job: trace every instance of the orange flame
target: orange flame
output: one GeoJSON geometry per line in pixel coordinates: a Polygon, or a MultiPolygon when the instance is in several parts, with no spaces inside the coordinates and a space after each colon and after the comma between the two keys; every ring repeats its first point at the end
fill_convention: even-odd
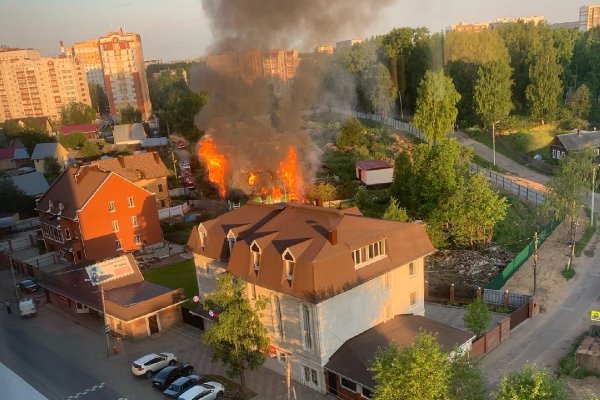
{"type": "Polygon", "coordinates": [[[284,190],[286,193],[288,199],[298,200],[302,200],[302,179],[298,168],[296,151],[294,147],[290,145],[288,149],[287,157],[279,163],[278,174],[284,186],[284,190]]]}
{"type": "Polygon", "coordinates": [[[257,177],[256,173],[252,172],[249,173],[248,183],[249,185],[254,186],[254,185],[256,182],[257,177]]]}
{"type": "Polygon", "coordinates": [[[281,199],[281,189],[277,187],[273,187],[271,193],[271,201],[275,202],[276,201],[281,199]]]}
{"type": "Polygon", "coordinates": [[[208,177],[210,181],[218,186],[220,196],[224,197],[226,192],[225,181],[225,175],[227,164],[225,156],[217,150],[215,142],[212,138],[207,138],[201,142],[199,149],[199,154],[206,166],[208,171],[208,177]]]}

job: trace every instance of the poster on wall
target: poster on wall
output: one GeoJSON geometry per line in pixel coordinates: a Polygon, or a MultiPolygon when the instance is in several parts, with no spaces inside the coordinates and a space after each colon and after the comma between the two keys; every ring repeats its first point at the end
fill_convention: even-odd
{"type": "Polygon", "coordinates": [[[93,286],[96,286],[101,283],[104,283],[130,275],[134,273],[134,270],[127,256],[120,256],[88,266],[86,269],[89,279],[93,286]]]}

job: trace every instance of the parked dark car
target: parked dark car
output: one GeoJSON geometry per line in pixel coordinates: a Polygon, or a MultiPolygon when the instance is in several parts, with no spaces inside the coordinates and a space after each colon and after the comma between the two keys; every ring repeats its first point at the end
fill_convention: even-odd
{"type": "Polygon", "coordinates": [[[166,367],[156,374],[152,381],[153,387],[162,391],[168,388],[170,384],[180,377],[190,375],[193,370],[193,366],[188,363],[176,366],[172,366],[166,367]]]}
{"type": "Polygon", "coordinates": [[[39,285],[35,282],[32,280],[24,280],[18,283],[19,292],[23,293],[33,293],[38,291],[39,289],[39,285]]]}
{"type": "Polygon", "coordinates": [[[163,397],[168,398],[176,399],[183,393],[193,386],[207,380],[203,379],[197,375],[190,375],[188,376],[180,377],[170,384],[168,388],[163,392],[163,397]]]}

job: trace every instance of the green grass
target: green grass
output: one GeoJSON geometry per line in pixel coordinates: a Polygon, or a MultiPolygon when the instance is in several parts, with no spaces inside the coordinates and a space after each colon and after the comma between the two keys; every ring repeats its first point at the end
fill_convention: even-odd
{"type": "Polygon", "coordinates": [[[590,214],[590,210],[586,208],[586,212],[588,216],[588,220],[586,220],[586,227],[584,232],[581,238],[576,242],[575,247],[575,256],[580,257],[584,250],[596,231],[596,221],[594,218],[594,224],[590,226],[588,222],[590,214]]]}
{"type": "Polygon", "coordinates": [[[575,276],[576,272],[575,272],[574,268],[566,268],[562,270],[561,273],[563,276],[567,281],[571,279],[575,276]]]}
{"type": "Polygon", "coordinates": [[[192,229],[195,223],[181,222],[175,223],[170,225],[164,224],[160,225],[162,226],[163,233],[165,240],[178,244],[182,245],[186,244],[189,238],[192,229]]]}
{"type": "Polygon", "coordinates": [[[474,163],[486,169],[500,173],[505,173],[506,171],[500,167],[496,166],[491,162],[483,158],[476,154],[473,154],[473,163],[474,163]]]}
{"type": "Polygon", "coordinates": [[[550,218],[543,215],[539,207],[516,197],[504,193],[510,204],[508,209],[506,218],[495,226],[494,235],[494,242],[499,245],[515,253],[515,254],[522,250],[533,238],[534,232],[540,231],[550,222],[550,218]]]}
{"type": "Polygon", "coordinates": [[[198,294],[198,290],[194,260],[186,260],[149,270],[142,274],[147,281],[165,286],[174,289],[183,288],[186,296],[189,299],[187,305],[191,304],[191,298],[198,294]]]}

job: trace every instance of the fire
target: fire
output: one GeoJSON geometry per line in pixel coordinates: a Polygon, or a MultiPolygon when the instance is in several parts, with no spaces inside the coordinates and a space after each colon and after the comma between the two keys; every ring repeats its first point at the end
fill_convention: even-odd
{"type": "Polygon", "coordinates": [[[302,197],[302,179],[298,168],[296,151],[294,147],[290,145],[288,149],[287,157],[281,161],[277,172],[284,186],[284,192],[286,192],[287,198],[290,199],[300,200],[302,197]]]}
{"type": "Polygon", "coordinates": [[[207,138],[201,142],[199,149],[199,154],[206,166],[208,171],[208,177],[211,182],[217,185],[221,197],[224,197],[226,192],[225,181],[225,176],[227,165],[226,159],[223,154],[218,152],[215,142],[212,138],[207,138]]]}
{"type": "Polygon", "coordinates": [[[256,182],[257,177],[256,173],[252,172],[249,173],[248,183],[250,186],[254,186],[256,182]]]}
{"type": "Polygon", "coordinates": [[[273,187],[271,193],[271,197],[272,201],[276,201],[281,199],[281,189],[277,187],[273,187]]]}

